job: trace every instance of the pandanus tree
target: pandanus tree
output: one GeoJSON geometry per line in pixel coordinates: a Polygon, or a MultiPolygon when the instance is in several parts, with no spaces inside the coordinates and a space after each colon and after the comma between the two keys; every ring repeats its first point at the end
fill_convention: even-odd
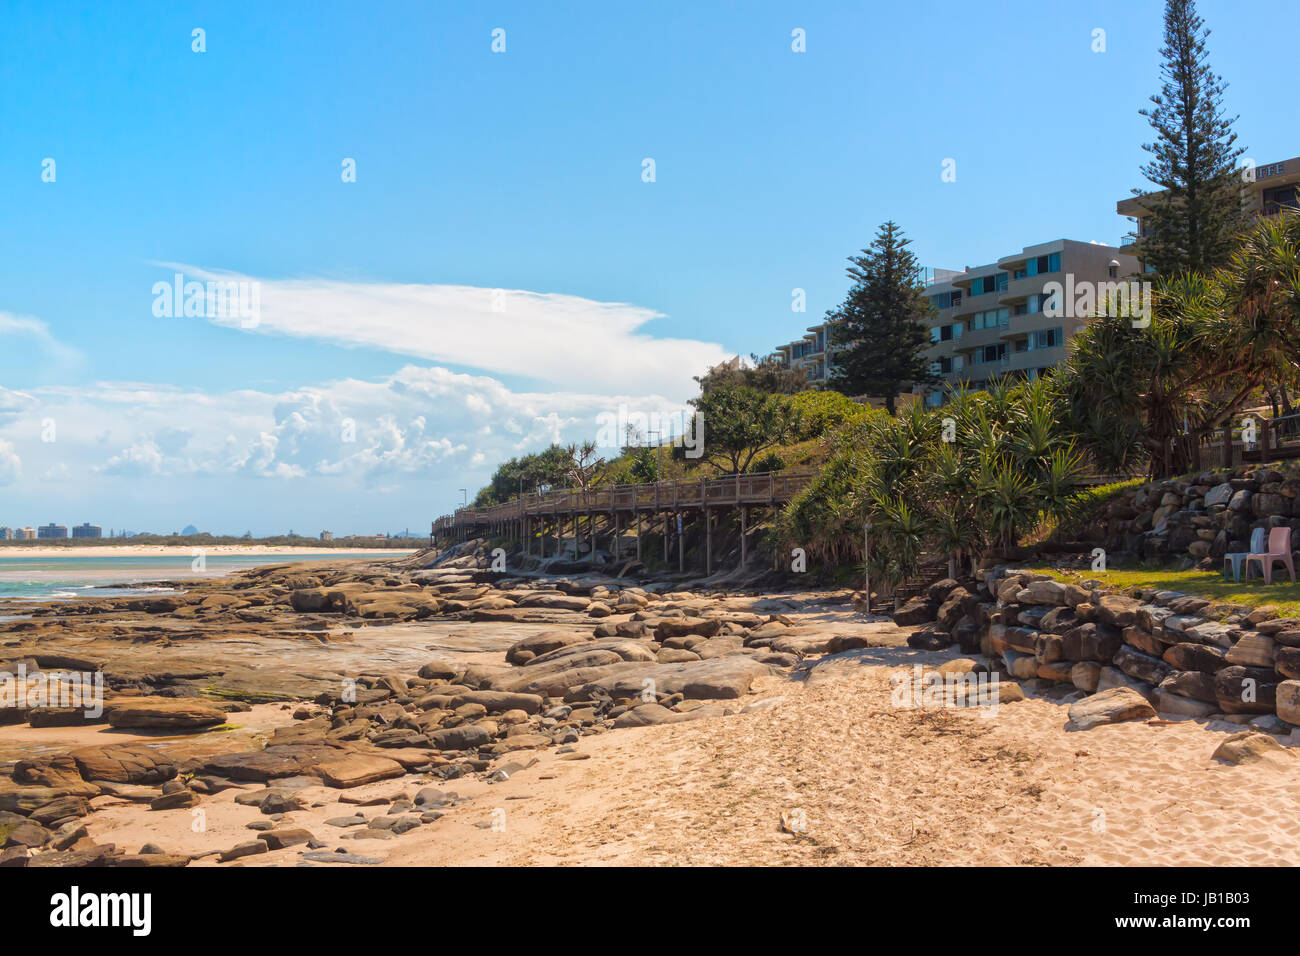
{"type": "Polygon", "coordinates": [[[1262,386],[1297,380],[1297,344],[1300,340],[1300,215],[1286,214],[1257,221],[1223,268],[1208,276],[1186,272],[1160,283],[1154,293],[1154,315],[1145,327],[1129,318],[1097,316],[1073,339],[1073,348],[1057,379],[1066,429],[1101,469],[1130,472],[1145,463],[1153,479],[1183,474],[1199,466],[1201,445],[1215,432],[1228,426],[1262,386]]]}
{"type": "Polygon", "coordinates": [[[962,563],[994,548],[1009,549],[1045,518],[1059,518],[1068,513],[1078,489],[1080,457],[1057,423],[1056,394],[1043,382],[998,381],[986,392],[952,391],[946,405],[929,411],[916,404],[895,419],[870,420],[851,437],[841,436],[842,446],[810,487],[783,512],[782,536],[801,535],[817,540],[821,555],[854,553],[861,542],[863,523],[870,522],[872,546],[868,569],[887,594],[918,572],[926,555],[947,556],[950,575],[962,563]]]}

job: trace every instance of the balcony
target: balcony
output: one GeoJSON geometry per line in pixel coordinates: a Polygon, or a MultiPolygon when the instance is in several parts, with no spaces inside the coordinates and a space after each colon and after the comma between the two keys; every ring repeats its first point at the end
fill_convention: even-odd
{"type": "Polygon", "coordinates": [[[960,339],[954,340],[956,348],[962,351],[966,351],[983,346],[995,344],[1001,340],[1002,334],[1006,332],[1006,327],[998,326],[973,331],[967,330],[960,339]]]}

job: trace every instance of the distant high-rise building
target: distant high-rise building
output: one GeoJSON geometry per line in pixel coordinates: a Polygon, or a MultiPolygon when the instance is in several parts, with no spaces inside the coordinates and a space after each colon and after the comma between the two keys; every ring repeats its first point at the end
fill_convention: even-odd
{"type": "Polygon", "coordinates": [[[0,526],[0,540],[11,540],[13,536],[13,530],[7,527],[0,526]]]}
{"type": "Polygon", "coordinates": [[[32,540],[36,539],[37,535],[36,531],[29,526],[14,529],[13,536],[15,540],[32,540]]]}
{"type": "Polygon", "coordinates": [[[334,537],[333,533],[329,531],[322,531],[320,534],[320,541],[332,541],[334,537]]]}
{"type": "Polygon", "coordinates": [[[68,538],[68,526],[58,525],[52,523],[41,526],[37,529],[37,537],[43,539],[68,538]]]}
{"type": "Polygon", "coordinates": [[[92,525],[88,523],[72,527],[72,538],[102,538],[102,527],[92,525]]]}

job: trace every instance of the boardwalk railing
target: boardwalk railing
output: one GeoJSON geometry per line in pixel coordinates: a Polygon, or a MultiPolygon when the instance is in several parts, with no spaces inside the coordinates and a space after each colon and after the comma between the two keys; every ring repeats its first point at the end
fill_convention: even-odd
{"type": "Polygon", "coordinates": [[[744,505],[782,505],[810,483],[815,473],[812,469],[787,471],[737,475],[714,478],[685,479],[662,482],[598,487],[586,491],[570,489],[525,495],[502,504],[484,508],[465,507],[437,519],[432,526],[434,534],[459,526],[478,525],[533,516],[568,515],[595,513],[668,511],[744,505]]]}

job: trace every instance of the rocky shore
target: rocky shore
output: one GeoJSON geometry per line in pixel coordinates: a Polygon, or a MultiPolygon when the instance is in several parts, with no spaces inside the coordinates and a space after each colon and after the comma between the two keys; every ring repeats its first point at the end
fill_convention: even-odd
{"type": "Polygon", "coordinates": [[[169,592],[0,609],[0,671],[47,687],[86,674],[103,683],[103,712],[11,697],[0,711],[0,865],[12,867],[327,865],[536,862],[942,862],[955,841],[969,862],[1202,862],[1287,856],[1294,844],[1292,763],[1294,621],[1172,593],[1116,595],[1011,567],[988,568],[971,581],[940,580],[889,620],[862,614],[854,592],[712,591],[701,582],[650,580],[623,566],[619,577],[561,564],[524,573],[490,571],[481,547],[457,555],[287,564],[179,583],[169,592]],[[1189,806],[1219,806],[1228,769],[1233,791],[1276,807],[1268,838],[1210,810],[1195,817],[1212,852],[1193,852],[1141,829],[1172,792],[1189,806]],[[897,700],[912,670],[938,680],[993,679],[998,709],[897,700]],[[1097,842],[1096,814],[1108,814],[1117,842],[1097,842]],[[994,838],[1012,828],[1031,834],[1022,845],[994,838]]]}
{"type": "Polygon", "coordinates": [[[461,778],[502,781],[525,767],[541,749],[575,757],[584,738],[622,729],[692,721],[744,712],[755,681],[789,673],[806,655],[872,644],[871,636],[831,636],[798,626],[782,612],[797,605],[778,598],[701,594],[594,573],[525,577],[486,570],[480,549],[436,565],[432,552],[397,560],[265,566],[220,579],[174,582],[170,593],[85,599],[74,603],[0,608],[0,671],[51,689],[79,674],[103,682],[103,712],[10,694],[0,718],[0,836],[0,866],[182,866],[198,860],[226,862],[296,846],[312,862],[360,862],[365,853],[339,853],[329,840],[389,840],[438,820],[457,799],[444,786],[461,778]],[[233,789],[236,805],[259,810],[241,842],[184,852],[152,843],[128,848],[95,839],[95,815],[128,805],[145,814],[186,813],[206,827],[204,803],[233,789]],[[295,825],[295,813],[331,803],[319,790],[346,792],[390,780],[408,792],[324,821],[327,834],[295,825]]]}

